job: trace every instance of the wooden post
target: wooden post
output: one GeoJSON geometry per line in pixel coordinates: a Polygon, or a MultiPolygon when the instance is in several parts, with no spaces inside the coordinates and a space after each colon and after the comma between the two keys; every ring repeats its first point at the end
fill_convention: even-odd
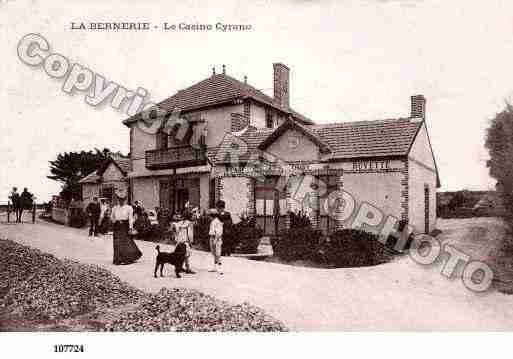
{"type": "Polygon", "coordinates": [[[11,208],[9,200],[7,203],[7,223],[10,223],[10,216],[11,208]]]}
{"type": "Polygon", "coordinates": [[[36,202],[34,202],[32,212],[32,223],[35,223],[36,215],[36,202]]]}

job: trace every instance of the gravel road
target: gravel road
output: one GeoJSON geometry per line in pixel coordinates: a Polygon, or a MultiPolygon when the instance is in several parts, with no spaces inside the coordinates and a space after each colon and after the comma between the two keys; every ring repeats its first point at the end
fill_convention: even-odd
{"type": "MultiPolygon", "coordinates": [[[[128,266],[112,266],[112,239],[108,237],[92,240],[88,239],[87,231],[39,221],[35,224],[9,225],[0,223],[0,236],[53,254],[59,258],[69,258],[80,262],[100,265],[130,284],[145,291],[156,293],[163,287],[179,287],[196,289],[220,299],[235,303],[249,302],[263,309],[293,330],[513,330],[513,297],[492,290],[483,294],[476,294],[466,289],[458,278],[448,279],[440,275],[440,266],[420,266],[406,256],[389,263],[373,267],[336,269],[327,269],[294,267],[281,264],[254,261],[238,258],[225,258],[224,263],[225,274],[221,276],[208,272],[211,260],[207,253],[196,251],[191,259],[197,273],[177,280],[169,270],[165,278],[153,279],[152,274],[155,254],[154,243],[137,241],[144,255],[139,262],[128,266]]],[[[489,250],[496,242],[502,231],[500,222],[494,219],[476,218],[469,220],[440,220],[438,225],[443,231],[440,239],[464,250],[470,250],[470,254],[477,259],[486,258],[489,250]]],[[[171,249],[164,245],[164,250],[171,249]]]]}

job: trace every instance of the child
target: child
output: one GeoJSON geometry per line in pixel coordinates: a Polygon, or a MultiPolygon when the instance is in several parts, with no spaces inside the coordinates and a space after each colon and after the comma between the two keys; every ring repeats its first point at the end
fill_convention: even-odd
{"type": "Polygon", "coordinates": [[[223,236],[223,224],[219,218],[218,211],[215,209],[210,209],[209,214],[212,219],[210,223],[209,233],[210,241],[210,247],[214,260],[214,266],[211,272],[218,272],[219,274],[223,274],[221,266],[222,234],[223,236]]]}
{"type": "Polygon", "coordinates": [[[178,214],[174,223],[176,244],[184,243],[186,247],[186,254],[184,263],[185,265],[185,273],[192,274],[196,274],[191,268],[190,263],[192,236],[193,235],[191,227],[192,227],[192,223],[189,219],[187,215],[183,216],[178,214]]]}

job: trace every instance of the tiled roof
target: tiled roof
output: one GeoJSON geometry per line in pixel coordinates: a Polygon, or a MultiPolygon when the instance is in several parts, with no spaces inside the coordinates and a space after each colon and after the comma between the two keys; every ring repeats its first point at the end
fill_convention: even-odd
{"type": "MultiPolygon", "coordinates": [[[[406,119],[397,119],[395,120],[369,121],[339,123],[333,124],[300,126],[305,128],[311,134],[318,137],[318,141],[327,145],[331,153],[330,158],[339,160],[357,158],[401,156],[407,155],[417,133],[423,122],[406,119]]],[[[247,159],[251,154],[259,150],[259,145],[267,141],[277,129],[257,129],[251,127],[237,137],[248,145],[248,152],[240,159],[247,159]]],[[[216,162],[223,162],[230,150],[229,147],[233,141],[226,137],[217,150],[216,155],[211,149],[211,158],[216,162]]]]}
{"type": "Polygon", "coordinates": [[[276,130],[267,128],[263,129],[259,129],[250,126],[246,128],[246,130],[238,136],[231,134],[227,134],[216,148],[209,149],[207,154],[211,162],[216,163],[230,162],[230,157],[226,157],[233,154],[232,146],[238,144],[240,140],[247,146],[247,150],[244,148],[240,148],[235,151],[236,154],[240,154],[240,159],[245,160],[249,158],[249,156],[257,150],[259,144],[276,130]]]}
{"type": "Polygon", "coordinates": [[[129,158],[127,158],[115,155],[112,155],[109,159],[102,164],[98,169],[92,172],[80,180],[79,183],[96,183],[100,180],[103,173],[111,162],[111,161],[115,163],[121,170],[125,176],[130,172],[131,167],[129,158]]]}
{"type": "Polygon", "coordinates": [[[79,179],[79,183],[97,183],[98,181],[101,177],[97,174],[97,170],[96,170],[92,172],[85,177],[80,180],[79,179]]]}
{"type": "Polygon", "coordinates": [[[113,157],[114,162],[118,165],[121,170],[126,174],[131,171],[131,165],[130,158],[120,157],[113,157]]]}
{"type": "MultiPolygon", "coordinates": [[[[159,109],[163,110],[167,113],[171,113],[174,108],[178,108],[183,112],[185,112],[209,106],[232,102],[232,100],[249,98],[290,114],[299,121],[306,124],[313,124],[311,120],[291,109],[282,109],[273,98],[267,95],[250,85],[242,82],[225,74],[215,74],[185,89],[179,91],[172,96],[164,100],[158,104],[159,109]]],[[[139,113],[123,121],[126,125],[141,118],[139,113]]]]}
{"type": "Polygon", "coordinates": [[[412,121],[408,119],[404,119],[373,121],[365,121],[322,125],[304,126],[310,129],[328,144],[332,152],[332,159],[358,158],[388,156],[398,156],[407,155],[416,135],[422,124],[420,121],[412,121]]]}

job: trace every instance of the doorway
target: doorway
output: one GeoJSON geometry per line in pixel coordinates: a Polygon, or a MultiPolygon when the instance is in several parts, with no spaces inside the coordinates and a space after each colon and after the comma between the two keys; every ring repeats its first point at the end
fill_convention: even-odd
{"type": "Polygon", "coordinates": [[[279,177],[266,177],[264,181],[255,181],[255,205],[257,225],[261,228],[266,236],[277,236],[281,231],[285,229],[285,221],[287,213],[286,200],[286,195],[285,191],[278,189],[277,185],[279,177]]]}
{"type": "Polygon", "coordinates": [[[425,214],[425,229],[424,231],[427,235],[430,231],[430,219],[429,221],[430,215],[430,193],[429,186],[425,185],[424,190],[424,194],[425,214]]]}
{"type": "Polygon", "coordinates": [[[183,212],[188,202],[190,207],[199,207],[200,198],[199,178],[189,178],[187,179],[178,179],[164,180],[160,182],[159,201],[160,207],[170,210],[173,213],[183,212]]]}

